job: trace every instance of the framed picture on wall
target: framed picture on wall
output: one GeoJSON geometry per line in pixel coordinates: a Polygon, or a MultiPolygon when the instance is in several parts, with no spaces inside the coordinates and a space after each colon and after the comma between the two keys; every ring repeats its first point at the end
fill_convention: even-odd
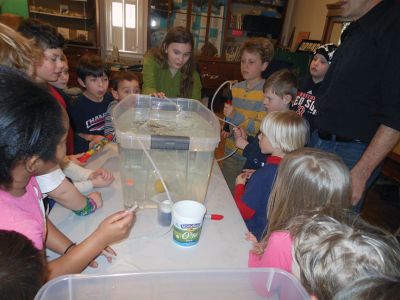
{"type": "Polygon", "coordinates": [[[301,42],[301,41],[309,39],[309,37],[311,33],[312,32],[299,32],[297,36],[296,42],[295,43],[293,47],[291,48],[296,49],[297,49],[299,45],[301,42]]]}
{"type": "Polygon", "coordinates": [[[321,41],[319,40],[310,40],[306,39],[301,41],[296,50],[296,51],[305,52],[313,52],[321,45],[321,41]]]}

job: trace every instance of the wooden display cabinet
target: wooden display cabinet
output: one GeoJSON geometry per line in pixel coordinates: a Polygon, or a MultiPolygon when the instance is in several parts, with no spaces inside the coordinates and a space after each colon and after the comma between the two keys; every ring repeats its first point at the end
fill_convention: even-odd
{"type": "Polygon", "coordinates": [[[183,26],[192,32],[194,39],[194,48],[196,55],[199,55],[204,45],[208,45],[211,43],[214,47],[217,55],[222,57],[224,41],[224,31],[226,26],[227,16],[227,12],[230,0],[173,0],[150,0],[148,32],[148,49],[159,45],[163,39],[166,33],[170,28],[178,26],[183,26]]]}
{"type": "Polygon", "coordinates": [[[28,0],[29,12],[29,16],[42,21],[48,23],[57,28],[57,31],[64,36],[66,42],[64,51],[68,59],[70,71],[70,86],[77,86],[76,77],[76,65],[80,57],[87,53],[100,54],[99,21],[99,0],[28,0]]]}
{"type": "Polygon", "coordinates": [[[340,2],[329,4],[326,5],[328,12],[326,18],[324,29],[322,37],[322,44],[331,43],[338,45],[341,33],[345,24],[350,22],[352,20],[342,16],[342,11],[340,2]]]}
{"type": "Polygon", "coordinates": [[[240,45],[247,37],[266,37],[272,40],[275,45],[280,45],[281,41],[281,35],[284,22],[285,19],[288,0],[231,0],[228,9],[228,20],[225,41],[225,46],[234,45],[240,45]]]}
{"type": "Polygon", "coordinates": [[[29,0],[29,13],[30,17],[35,18],[48,23],[57,28],[58,32],[62,34],[68,43],[81,46],[97,48],[99,40],[98,19],[99,14],[97,0],[74,1],[72,0],[29,0]]]}
{"type": "Polygon", "coordinates": [[[216,89],[224,82],[228,80],[243,80],[240,69],[240,63],[233,62],[220,60],[216,59],[203,57],[199,57],[197,61],[200,71],[202,78],[202,84],[204,88],[212,89],[216,89]]]}

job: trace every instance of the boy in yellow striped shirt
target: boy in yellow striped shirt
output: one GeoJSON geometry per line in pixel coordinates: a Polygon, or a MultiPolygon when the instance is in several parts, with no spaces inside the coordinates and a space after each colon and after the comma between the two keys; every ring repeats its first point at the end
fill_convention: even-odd
{"type": "MultiPolygon", "coordinates": [[[[259,130],[260,124],[266,114],[263,103],[264,99],[263,85],[265,81],[261,76],[262,72],[266,69],[274,54],[274,48],[271,42],[265,38],[249,38],[242,46],[240,50],[241,56],[241,72],[244,80],[236,84],[232,87],[232,105],[225,104],[223,112],[226,120],[238,126],[240,125],[249,135],[255,135],[259,130]]],[[[238,150],[235,154],[223,161],[222,168],[223,173],[230,189],[233,190],[236,177],[240,172],[245,162],[245,158],[242,155],[242,150],[238,150]]],[[[236,149],[235,142],[233,138],[233,130],[231,127],[229,133],[222,131],[222,135],[227,138],[225,145],[225,154],[231,153],[236,149]]]]}

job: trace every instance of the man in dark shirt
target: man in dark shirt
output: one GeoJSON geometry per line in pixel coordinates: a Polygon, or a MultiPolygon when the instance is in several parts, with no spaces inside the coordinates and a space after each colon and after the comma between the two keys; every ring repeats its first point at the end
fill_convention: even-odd
{"type": "Polygon", "coordinates": [[[352,184],[353,191],[352,200],[353,205],[358,205],[364,192],[379,173],[379,166],[387,154],[398,142],[400,134],[400,5],[393,0],[347,0],[342,2],[343,16],[354,20],[343,33],[340,46],[337,50],[321,88],[321,97],[316,104],[317,110],[316,127],[318,131],[313,136],[311,142],[312,146],[337,153],[351,170],[352,184]]]}

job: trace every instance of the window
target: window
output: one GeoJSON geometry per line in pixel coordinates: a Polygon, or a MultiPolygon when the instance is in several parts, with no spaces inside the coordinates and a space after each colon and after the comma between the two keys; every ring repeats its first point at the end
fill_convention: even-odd
{"type": "Polygon", "coordinates": [[[147,38],[147,24],[148,4],[148,0],[106,0],[104,8],[105,16],[105,33],[106,51],[112,51],[113,47],[117,46],[122,53],[144,54],[146,50],[147,38]]]}

